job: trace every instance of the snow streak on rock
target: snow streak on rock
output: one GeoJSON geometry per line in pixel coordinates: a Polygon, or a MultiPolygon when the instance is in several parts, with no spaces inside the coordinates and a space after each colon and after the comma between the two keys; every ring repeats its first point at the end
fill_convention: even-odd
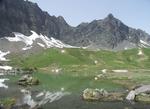
{"type": "Polygon", "coordinates": [[[142,47],[146,48],[150,47],[150,44],[145,41],[141,40],[140,41],[140,47],[142,47]]]}
{"type": "Polygon", "coordinates": [[[62,48],[75,48],[75,47],[65,44],[59,40],[58,40],[54,38],[53,37],[49,38],[48,37],[41,34],[39,36],[36,32],[32,31],[31,30],[32,34],[31,36],[26,36],[20,33],[18,33],[14,32],[15,37],[6,37],[7,40],[11,42],[22,42],[26,44],[27,45],[23,48],[21,49],[23,50],[27,50],[32,48],[33,44],[34,43],[35,43],[41,47],[44,48],[49,48],[53,47],[62,48]],[[40,39],[42,42],[40,43],[36,40],[40,39]]]}

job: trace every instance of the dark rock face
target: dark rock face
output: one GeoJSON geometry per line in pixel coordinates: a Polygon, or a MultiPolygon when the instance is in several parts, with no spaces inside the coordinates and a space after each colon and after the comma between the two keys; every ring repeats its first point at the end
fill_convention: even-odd
{"type": "MultiPolygon", "coordinates": [[[[26,35],[31,35],[30,30],[32,30],[40,34],[41,33],[47,35],[47,36],[58,37],[60,33],[59,34],[60,30],[63,31],[60,27],[61,26],[68,26],[66,22],[62,19],[58,18],[54,16],[50,16],[47,12],[43,12],[38,6],[36,3],[32,3],[28,1],[20,0],[1,0],[0,5],[0,37],[8,36],[9,34],[9,37],[12,32],[18,32],[22,33],[26,35]],[[60,21],[63,20],[62,22],[60,21]]],[[[63,27],[65,28],[67,27],[63,27]]]]}
{"type": "Polygon", "coordinates": [[[112,49],[118,46],[118,44],[119,44],[126,41],[127,43],[124,44],[132,43],[136,45],[139,43],[140,39],[146,40],[147,41],[150,37],[147,33],[141,30],[137,30],[129,27],[124,24],[119,20],[115,18],[112,14],[109,14],[105,19],[99,20],[95,20],[90,23],[83,23],[78,26],[72,31],[71,36],[70,34],[71,39],[75,39],[76,40],[72,41],[68,38],[68,39],[69,40],[65,41],[66,37],[64,37],[64,41],[69,43],[69,44],[73,44],[79,46],[89,46],[87,45],[93,44],[95,45],[99,48],[108,48],[112,49]]]}
{"type": "Polygon", "coordinates": [[[50,16],[48,13],[41,10],[36,3],[28,2],[30,1],[18,0],[0,0],[0,37],[11,36],[13,37],[12,32],[18,32],[22,33],[26,35],[31,35],[30,30],[32,30],[40,34],[40,33],[49,37],[53,37],[58,39],[68,44],[76,46],[88,46],[90,45],[97,48],[104,48],[113,49],[121,46],[122,49],[125,45],[129,45],[131,43],[138,45],[141,39],[145,41],[150,41],[150,36],[145,32],[141,30],[137,30],[129,27],[124,24],[119,20],[115,18],[112,14],[109,14],[105,19],[99,20],[95,20],[89,23],[82,23],[76,27],[72,27],[66,23],[66,22],[63,17],[59,16],[60,17],[50,16]]]}

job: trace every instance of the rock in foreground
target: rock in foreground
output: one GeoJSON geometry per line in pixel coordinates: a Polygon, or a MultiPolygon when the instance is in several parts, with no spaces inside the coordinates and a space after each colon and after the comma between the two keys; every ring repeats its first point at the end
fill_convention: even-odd
{"type": "Polygon", "coordinates": [[[141,102],[146,102],[150,103],[150,85],[144,85],[140,87],[130,91],[126,98],[127,100],[141,102]]]}
{"type": "Polygon", "coordinates": [[[142,93],[140,94],[135,97],[135,101],[140,102],[150,103],[150,94],[142,93]]]}
{"type": "Polygon", "coordinates": [[[38,85],[39,84],[39,80],[38,79],[33,77],[29,75],[25,75],[21,77],[18,81],[18,85],[26,86],[31,85],[38,85]]]}
{"type": "Polygon", "coordinates": [[[97,89],[85,89],[83,92],[83,98],[84,100],[95,101],[122,101],[124,96],[124,94],[120,93],[109,93],[106,91],[102,89],[101,90],[97,89]]]}

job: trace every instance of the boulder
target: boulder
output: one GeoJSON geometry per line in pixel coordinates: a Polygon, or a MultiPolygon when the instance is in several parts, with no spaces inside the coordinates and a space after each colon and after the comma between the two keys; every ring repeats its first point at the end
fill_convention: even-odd
{"type": "Polygon", "coordinates": [[[135,97],[135,101],[140,102],[145,102],[150,103],[150,94],[142,93],[140,94],[135,97]]]}
{"type": "Polygon", "coordinates": [[[107,92],[105,90],[101,89],[102,90],[96,89],[90,89],[88,88],[84,90],[83,93],[83,99],[86,100],[98,100],[106,96],[107,96],[107,92]]]}
{"type": "Polygon", "coordinates": [[[39,80],[37,78],[33,78],[31,82],[32,84],[30,85],[38,85],[39,84],[39,80]]]}
{"type": "Polygon", "coordinates": [[[102,96],[103,98],[103,94],[97,89],[85,89],[83,92],[83,99],[86,100],[99,100],[102,96]]]}
{"type": "Polygon", "coordinates": [[[100,89],[85,89],[83,92],[83,98],[84,100],[93,101],[93,100],[96,101],[122,101],[124,96],[124,94],[122,93],[109,93],[103,89],[99,90],[100,89]]]}
{"type": "Polygon", "coordinates": [[[134,100],[136,95],[134,90],[133,90],[131,91],[130,91],[126,98],[128,100],[134,101],[132,100],[134,100]]]}
{"type": "Polygon", "coordinates": [[[124,99],[124,95],[125,97],[124,93],[116,92],[112,92],[114,93],[108,93],[108,96],[103,98],[102,101],[123,101],[124,99]]]}
{"type": "Polygon", "coordinates": [[[26,86],[31,85],[38,85],[39,84],[39,80],[37,78],[33,78],[33,77],[29,75],[25,75],[21,77],[18,81],[18,85],[26,86]]]}
{"type": "Polygon", "coordinates": [[[142,86],[130,91],[126,98],[127,100],[134,101],[138,101],[141,102],[139,101],[144,102],[149,102],[150,104],[150,85],[144,85],[142,86]]]}

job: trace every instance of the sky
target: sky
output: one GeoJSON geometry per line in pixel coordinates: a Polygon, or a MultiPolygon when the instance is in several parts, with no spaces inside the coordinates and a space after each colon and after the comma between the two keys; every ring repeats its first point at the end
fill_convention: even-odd
{"type": "Polygon", "coordinates": [[[59,16],[63,16],[69,25],[73,26],[77,26],[78,25],[82,22],[90,22],[96,19],[102,19],[106,17],[109,13],[112,13],[115,17],[119,19],[127,25],[134,28],[138,29],[139,28],[145,31],[150,34],[150,0],[29,0],[38,3],[39,7],[43,10],[48,12],[51,15],[59,16]]]}

